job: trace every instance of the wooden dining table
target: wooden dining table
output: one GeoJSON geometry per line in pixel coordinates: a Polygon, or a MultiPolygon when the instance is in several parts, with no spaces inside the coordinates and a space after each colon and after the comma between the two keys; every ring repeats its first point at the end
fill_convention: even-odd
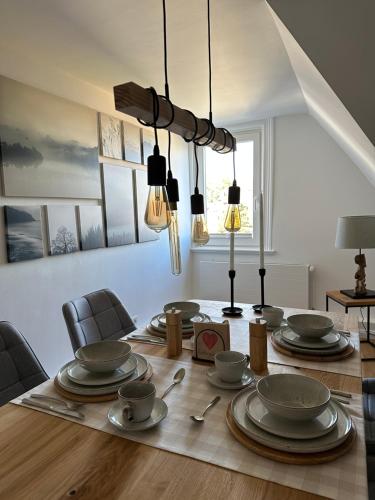
{"type": "MultiPolygon", "coordinates": [[[[93,500],[98,499],[115,500],[180,499],[267,499],[288,500],[325,498],[316,495],[230,470],[211,464],[135,442],[44,413],[12,404],[8,404],[0,409],[0,500],[26,499],[39,500],[77,498],[93,500]]],[[[361,378],[311,369],[295,368],[296,373],[304,374],[322,381],[331,388],[352,393],[361,394],[361,378]]],[[[148,355],[166,357],[166,347],[133,342],[133,351],[148,355]]],[[[345,329],[353,329],[357,326],[351,317],[342,315],[345,329]]],[[[213,307],[219,312],[223,304],[216,302],[206,302],[207,310],[213,307]]],[[[191,352],[184,350],[179,359],[191,363],[191,352]]],[[[277,373],[280,368],[277,364],[268,363],[268,373],[277,373]]],[[[251,306],[246,305],[249,314],[244,314],[245,319],[251,319],[251,306]]],[[[289,308],[288,314],[295,312],[289,308]]]]}

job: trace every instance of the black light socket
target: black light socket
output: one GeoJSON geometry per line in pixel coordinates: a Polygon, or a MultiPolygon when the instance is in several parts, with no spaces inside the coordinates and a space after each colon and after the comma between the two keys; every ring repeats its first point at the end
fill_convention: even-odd
{"type": "Polygon", "coordinates": [[[229,187],[228,192],[228,204],[232,205],[236,205],[240,204],[240,188],[241,187],[237,186],[236,181],[233,181],[233,185],[229,187]]]}
{"type": "Polygon", "coordinates": [[[150,186],[166,186],[166,161],[165,157],[160,155],[159,147],[156,144],[154,147],[153,155],[149,156],[147,160],[148,184],[150,186]]]}
{"type": "Polygon", "coordinates": [[[193,195],[191,195],[191,212],[193,215],[200,214],[204,214],[204,198],[202,194],[199,194],[199,191],[196,187],[193,195]]]}
{"type": "Polygon", "coordinates": [[[172,177],[172,173],[169,169],[168,174],[167,183],[166,187],[168,195],[169,203],[175,203],[179,201],[179,197],[178,180],[172,177]]]}

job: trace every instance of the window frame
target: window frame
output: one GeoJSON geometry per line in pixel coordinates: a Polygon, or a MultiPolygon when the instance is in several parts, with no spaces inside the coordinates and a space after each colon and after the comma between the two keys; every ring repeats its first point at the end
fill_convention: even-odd
{"type": "MultiPolygon", "coordinates": [[[[236,251],[240,253],[259,253],[259,227],[257,213],[255,210],[255,201],[261,190],[263,191],[264,218],[264,240],[266,252],[272,253],[272,217],[273,183],[273,117],[268,119],[240,125],[227,127],[239,142],[249,140],[254,140],[254,168],[253,191],[254,201],[253,208],[254,212],[253,225],[253,236],[246,234],[236,234],[236,251]]],[[[229,246],[229,233],[227,234],[210,234],[210,239],[207,245],[200,247],[192,245],[191,247],[192,251],[204,252],[211,251],[227,251],[229,246]]],[[[205,156],[202,148],[198,148],[198,159],[200,168],[199,179],[199,190],[204,195],[205,203],[205,210],[207,209],[206,194],[205,156]]],[[[190,159],[190,175],[191,193],[194,189],[195,169],[193,150],[191,146],[189,153],[190,159]]]]}

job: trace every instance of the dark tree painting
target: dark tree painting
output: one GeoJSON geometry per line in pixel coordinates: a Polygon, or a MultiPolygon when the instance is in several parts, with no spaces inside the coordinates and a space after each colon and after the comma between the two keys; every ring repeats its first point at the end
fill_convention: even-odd
{"type": "Polygon", "coordinates": [[[87,250],[105,247],[103,225],[102,206],[79,206],[79,218],[80,238],[81,250],[87,250]]]}

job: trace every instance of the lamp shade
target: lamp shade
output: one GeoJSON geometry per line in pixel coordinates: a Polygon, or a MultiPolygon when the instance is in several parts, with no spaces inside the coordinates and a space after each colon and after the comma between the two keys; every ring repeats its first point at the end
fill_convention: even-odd
{"type": "Polygon", "coordinates": [[[343,249],[362,249],[375,248],[375,215],[368,215],[366,216],[346,216],[338,218],[337,227],[335,247],[343,249]]]}

